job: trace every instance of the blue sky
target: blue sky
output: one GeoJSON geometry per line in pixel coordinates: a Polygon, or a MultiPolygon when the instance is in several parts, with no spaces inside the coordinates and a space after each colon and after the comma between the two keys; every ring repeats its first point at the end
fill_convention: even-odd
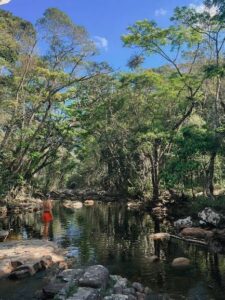
{"type": "MultiPolygon", "coordinates": [[[[201,5],[201,0],[133,0],[0,0],[1,9],[9,10],[16,15],[21,17],[34,23],[37,19],[41,17],[44,11],[49,7],[56,7],[67,13],[71,17],[75,23],[82,25],[87,29],[90,35],[97,43],[101,51],[98,60],[105,60],[117,70],[123,70],[125,67],[129,58],[134,51],[123,47],[120,36],[126,32],[126,28],[137,20],[146,19],[153,19],[161,26],[167,26],[169,23],[169,19],[172,14],[173,10],[176,6],[180,6],[193,4],[197,6],[201,5]],[[1,4],[7,2],[9,3],[3,4],[1,4]]],[[[155,57],[148,60],[148,66],[153,67],[163,64],[161,60],[155,57]]]]}

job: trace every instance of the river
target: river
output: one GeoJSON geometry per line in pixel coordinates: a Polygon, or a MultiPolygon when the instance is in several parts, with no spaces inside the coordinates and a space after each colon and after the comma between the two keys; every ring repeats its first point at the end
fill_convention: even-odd
{"type": "MultiPolygon", "coordinates": [[[[109,268],[111,273],[122,275],[132,281],[139,281],[159,293],[168,293],[173,299],[208,300],[225,299],[225,255],[210,253],[206,247],[190,244],[177,240],[166,242],[155,242],[150,238],[150,234],[155,232],[160,225],[162,231],[169,231],[168,223],[158,224],[148,213],[128,210],[125,204],[97,203],[93,206],[80,208],[74,211],[62,207],[57,201],[54,207],[54,220],[49,229],[49,238],[68,250],[69,256],[76,257],[76,265],[81,266],[95,264],[102,264],[109,268]],[[188,257],[192,263],[191,267],[185,270],[177,270],[171,267],[171,263],[174,257],[188,257]],[[160,257],[160,263],[152,263],[150,257],[155,254],[160,257]]],[[[3,229],[12,228],[9,239],[19,239],[42,238],[42,225],[39,212],[33,214],[15,215],[0,221],[0,225],[3,229]]],[[[32,299],[35,289],[43,287],[44,281],[44,271],[33,278],[17,281],[1,280],[0,285],[0,300],[7,300],[32,299]]]]}

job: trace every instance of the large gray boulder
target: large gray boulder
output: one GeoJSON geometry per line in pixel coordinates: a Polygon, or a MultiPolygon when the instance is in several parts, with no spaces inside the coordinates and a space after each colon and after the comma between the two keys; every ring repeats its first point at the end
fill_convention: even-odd
{"type": "Polygon", "coordinates": [[[88,267],[83,275],[79,280],[79,284],[80,286],[96,288],[106,288],[109,278],[109,272],[104,266],[100,265],[93,265],[95,266],[88,267]]]}
{"type": "Polygon", "coordinates": [[[224,224],[224,220],[225,221],[223,216],[212,209],[207,207],[205,209],[198,213],[198,217],[207,224],[210,225],[212,225],[216,227],[221,225],[224,224]]]}

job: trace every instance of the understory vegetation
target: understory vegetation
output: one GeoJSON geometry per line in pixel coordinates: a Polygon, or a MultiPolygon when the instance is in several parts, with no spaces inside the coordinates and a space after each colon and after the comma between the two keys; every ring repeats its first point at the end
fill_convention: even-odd
{"type": "Polygon", "coordinates": [[[103,190],[128,196],[150,199],[157,199],[161,191],[168,189],[189,194],[194,197],[200,193],[213,200],[215,189],[222,189],[225,181],[225,60],[224,55],[225,45],[225,1],[205,0],[205,11],[200,12],[188,7],[177,7],[171,20],[171,27],[161,29],[155,22],[148,20],[137,21],[134,25],[130,26],[122,37],[122,43],[127,47],[135,48],[134,55],[130,58],[126,72],[115,72],[106,62],[98,63],[95,56],[99,53],[84,27],[74,23],[65,13],[55,8],[49,8],[35,25],[0,9],[0,193],[5,195],[16,191],[23,186],[30,186],[34,189],[45,192],[67,188],[103,190]],[[147,68],[145,61],[150,61],[152,55],[159,55],[164,62],[160,68],[147,68]]]}

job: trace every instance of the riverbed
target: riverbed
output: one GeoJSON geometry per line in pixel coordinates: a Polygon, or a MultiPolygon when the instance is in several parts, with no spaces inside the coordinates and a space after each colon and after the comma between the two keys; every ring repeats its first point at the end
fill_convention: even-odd
{"type": "MultiPolygon", "coordinates": [[[[170,232],[170,225],[166,222],[160,224],[147,213],[128,209],[126,204],[110,203],[97,203],[93,206],[73,210],[65,208],[57,201],[54,207],[54,220],[49,228],[48,239],[54,241],[69,251],[67,255],[76,259],[76,265],[83,266],[95,264],[103,264],[114,274],[119,274],[133,281],[139,281],[157,292],[169,294],[174,299],[186,299],[215,300],[224,299],[225,285],[225,255],[210,253],[206,247],[190,244],[177,240],[161,242],[151,240],[150,235],[158,230],[170,232]],[[171,267],[171,263],[174,258],[182,256],[191,259],[191,267],[185,270],[177,270],[171,267]],[[161,258],[159,263],[150,261],[151,255],[157,255],[161,258]]],[[[43,238],[43,228],[40,213],[12,215],[0,222],[2,229],[13,228],[8,239],[16,239],[43,238]]],[[[41,288],[44,283],[44,276],[43,272],[34,277],[20,282],[6,280],[0,281],[0,300],[7,300],[32,299],[35,289],[41,288]]]]}

